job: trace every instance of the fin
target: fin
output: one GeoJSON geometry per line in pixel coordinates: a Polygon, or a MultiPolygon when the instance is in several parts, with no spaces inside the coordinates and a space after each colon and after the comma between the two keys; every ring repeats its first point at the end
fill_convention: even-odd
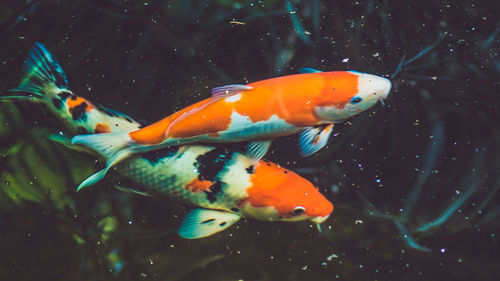
{"type": "Polygon", "coordinates": [[[85,146],[95,151],[106,159],[106,167],[102,170],[89,177],[78,186],[77,191],[78,191],[99,181],[104,177],[109,169],[124,159],[133,154],[133,152],[128,145],[129,139],[128,133],[124,132],[125,133],[106,133],[100,134],[78,135],[72,138],[71,144],[76,144],[85,146]]]}
{"type": "Polygon", "coordinates": [[[213,88],[211,92],[212,98],[206,103],[200,106],[183,113],[169,124],[166,130],[165,129],[164,137],[167,138],[170,136],[171,129],[178,123],[183,120],[204,109],[215,102],[225,97],[233,95],[243,91],[253,89],[253,87],[245,85],[237,84],[230,85],[213,88]]]}
{"type": "Polygon", "coordinates": [[[66,76],[58,62],[54,59],[50,53],[42,44],[37,42],[34,47],[30,52],[28,58],[24,61],[23,70],[25,75],[18,87],[10,90],[16,92],[23,92],[28,93],[28,95],[10,96],[9,99],[41,99],[48,94],[56,94],[62,91],[70,91],[66,76]]]}
{"type": "Polygon", "coordinates": [[[325,146],[328,141],[330,135],[333,130],[333,124],[329,124],[324,126],[314,127],[310,127],[301,132],[299,138],[299,143],[301,154],[304,156],[309,156],[313,154],[325,146]]]}
{"type": "Polygon", "coordinates": [[[179,236],[186,239],[197,239],[213,235],[227,228],[237,222],[241,217],[233,213],[218,210],[204,209],[192,209],[186,216],[183,221],[181,226],[178,231],[179,236]]]}
{"type": "Polygon", "coordinates": [[[270,140],[263,140],[250,142],[247,147],[247,151],[246,155],[253,161],[256,162],[263,158],[269,149],[270,145],[271,145],[272,139],[270,140]]]}
{"type": "Polygon", "coordinates": [[[230,84],[232,85],[228,85],[214,88],[211,91],[212,98],[216,98],[217,99],[229,96],[245,91],[253,89],[253,87],[247,85],[239,84],[230,84]]]}
{"type": "Polygon", "coordinates": [[[127,187],[120,184],[115,184],[114,187],[119,190],[124,192],[128,192],[144,196],[150,197],[153,195],[149,193],[148,192],[139,190],[134,188],[127,187]]]}
{"type": "MultiPolygon", "coordinates": [[[[9,102],[10,101],[23,101],[25,100],[33,102],[41,102],[41,99],[38,97],[31,94],[27,94],[29,95],[18,95],[4,96],[0,96],[0,101],[5,101],[9,102]]],[[[9,90],[12,91],[14,90],[9,90]]]]}
{"type": "Polygon", "coordinates": [[[312,68],[300,68],[298,72],[300,73],[298,74],[313,73],[321,73],[322,71],[312,68]]]}
{"type": "Polygon", "coordinates": [[[76,151],[94,154],[96,153],[92,150],[86,147],[79,145],[72,145],[71,142],[71,137],[68,136],[61,132],[58,134],[53,134],[48,137],[51,140],[58,143],[63,145],[71,149],[76,151]]]}

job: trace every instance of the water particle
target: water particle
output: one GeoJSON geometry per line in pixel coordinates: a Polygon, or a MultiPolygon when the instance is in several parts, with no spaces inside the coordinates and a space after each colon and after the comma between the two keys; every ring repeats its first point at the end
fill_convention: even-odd
{"type": "Polygon", "coordinates": [[[441,248],[440,251],[441,253],[445,253],[446,251],[446,249],[445,248],[441,248]]]}
{"type": "Polygon", "coordinates": [[[343,63],[347,63],[349,60],[349,58],[345,58],[342,60],[343,63]]]}

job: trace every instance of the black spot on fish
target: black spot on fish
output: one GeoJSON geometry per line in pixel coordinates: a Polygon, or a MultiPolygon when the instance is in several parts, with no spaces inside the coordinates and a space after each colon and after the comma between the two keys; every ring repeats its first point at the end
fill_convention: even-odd
{"type": "Polygon", "coordinates": [[[133,120],[131,118],[124,116],[124,119],[130,123],[133,123],[133,120]]]}
{"type": "Polygon", "coordinates": [[[271,166],[271,164],[270,163],[266,163],[267,166],[271,166]]]}
{"type": "Polygon", "coordinates": [[[78,126],[76,130],[77,134],[85,134],[89,133],[88,130],[81,126],[78,126]]]}
{"type": "Polygon", "coordinates": [[[285,172],[283,173],[288,174],[288,171],[286,170],[283,171],[285,172]]]}
{"type": "Polygon", "coordinates": [[[151,165],[155,166],[157,164],[163,159],[168,158],[166,157],[171,157],[177,153],[180,147],[176,146],[172,146],[174,147],[169,147],[162,149],[155,150],[147,152],[141,154],[141,157],[149,161],[151,165]]]}
{"type": "Polygon", "coordinates": [[[253,174],[255,172],[255,168],[254,165],[253,165],[249,166],[249,167],[245,169],[248,174],[253,174]]]}
{"type": "Polygon", "coordinates": [[[208,219],[204,221],[202,221],[202,224],[208,223],[216,220],[214,219],[208,219]]]}
{"type": "Polygon", "coordinates": [[[59,110],[62,108],[62,103],[60,99],[58,98],[52,98],[52,102],[55,108],[59,110]]]}
{"type": "Polygon", "coordinates": [[[227,224],[227,222],[223,222],[218,225],[222,227],[227,224]]]}
{"type": "Polygon", "coordinates": [[[232,210],[231,211],[235,212],[239,212],[239,209],[235,207],[230,209],[232,210]]]}
{"type": "Polygon", "coordinates": [[[70,109],[71,114],[74,121],[80,120],[82,121],[86,121],[87,117],[85,112],[88,105],[86,102],[82,102],[82,103],[70,109]]]}
{"type": "Polygon", "coordinates": [[[261,160],[266,163],[269,163],[270,161],[266,159],[261,160]]]}
{"type": "Polygon", "coordinates": [[[197,169],[199,173],[198,178],[200,180],[204,180],[215,181],[219,174],[225,167],[228,161],[230,161],[233,155],[233,154],[229,149],[225,148],[220,148],[218,147],[202,155],[198,156],[193,164],[197,169]]]}
{"type": "Polygon", "coordinates": [[[76,100],[77,99],[76,95],[71,95],[71,100],[76,100]]]}
{"type": "Polygon", "coordinates": [[[71,92],[65,91],[62,92],[58,94],[58,95],[62,101],[65,101],[68,97],[73,96],[71,92]]]}
{"type": "Polygon", "coordinates": [[[197,169],[199,174],[198,176],[198,180],[206,180],[214,182],[208,191],[205,191],[207,199],[212,203],[216,202],[218,193],[222,191],[223,183],[219,179],[219,175],[221,171],[225,168],[227,164],[232,158],[233,154],[230,150],[226,148],[218,147],[202,155],[198,156],[193,164],[197,169]]]}
{"type": "Polygon", "coordinates": [[[216,181],[212,186],[211,185],[208,191],[205,191],[207,199],[208,201],[209,199],[210,203],[215,203],[213,202],[217,201],[217,195],[222,189],[222,184],[220,181],[216,181]]]}

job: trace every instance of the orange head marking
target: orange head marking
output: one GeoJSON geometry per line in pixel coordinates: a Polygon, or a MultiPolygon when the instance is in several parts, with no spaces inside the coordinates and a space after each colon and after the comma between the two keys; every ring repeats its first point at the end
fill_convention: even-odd
{"type": "Polygon", "coordinates": [[[289,170],[288,170],[266,160],[263,160],[255,165],[255,170],[250,179],[252,184],[247,190],[249,197],[241,203],[242,211],[247,215],[262,220],[273,221],[277,220],[290,221],[311,220],[317,223],[325,221],[333,210],[333,205],[307,180],[289,170]]]}

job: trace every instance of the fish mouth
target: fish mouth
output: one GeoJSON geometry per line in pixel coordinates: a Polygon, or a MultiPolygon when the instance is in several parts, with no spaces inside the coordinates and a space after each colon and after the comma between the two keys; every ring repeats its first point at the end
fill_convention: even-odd
{"type": "Polygon", "coordinates": [[[312,218],[311,221],[318,225],[322,223],[328,219],[330,215],[329,213],[328,215],[324,216],[320,216],[312,218]]]}
{"type": "Polygon", "coordinates": [[[330,214],[329,214],[325,216],[320,216],[312,218],[311,221],[315,223],[316,225],[316,227],[319,233],[322,233],[321,224],[329,218],[330,214]]]}

